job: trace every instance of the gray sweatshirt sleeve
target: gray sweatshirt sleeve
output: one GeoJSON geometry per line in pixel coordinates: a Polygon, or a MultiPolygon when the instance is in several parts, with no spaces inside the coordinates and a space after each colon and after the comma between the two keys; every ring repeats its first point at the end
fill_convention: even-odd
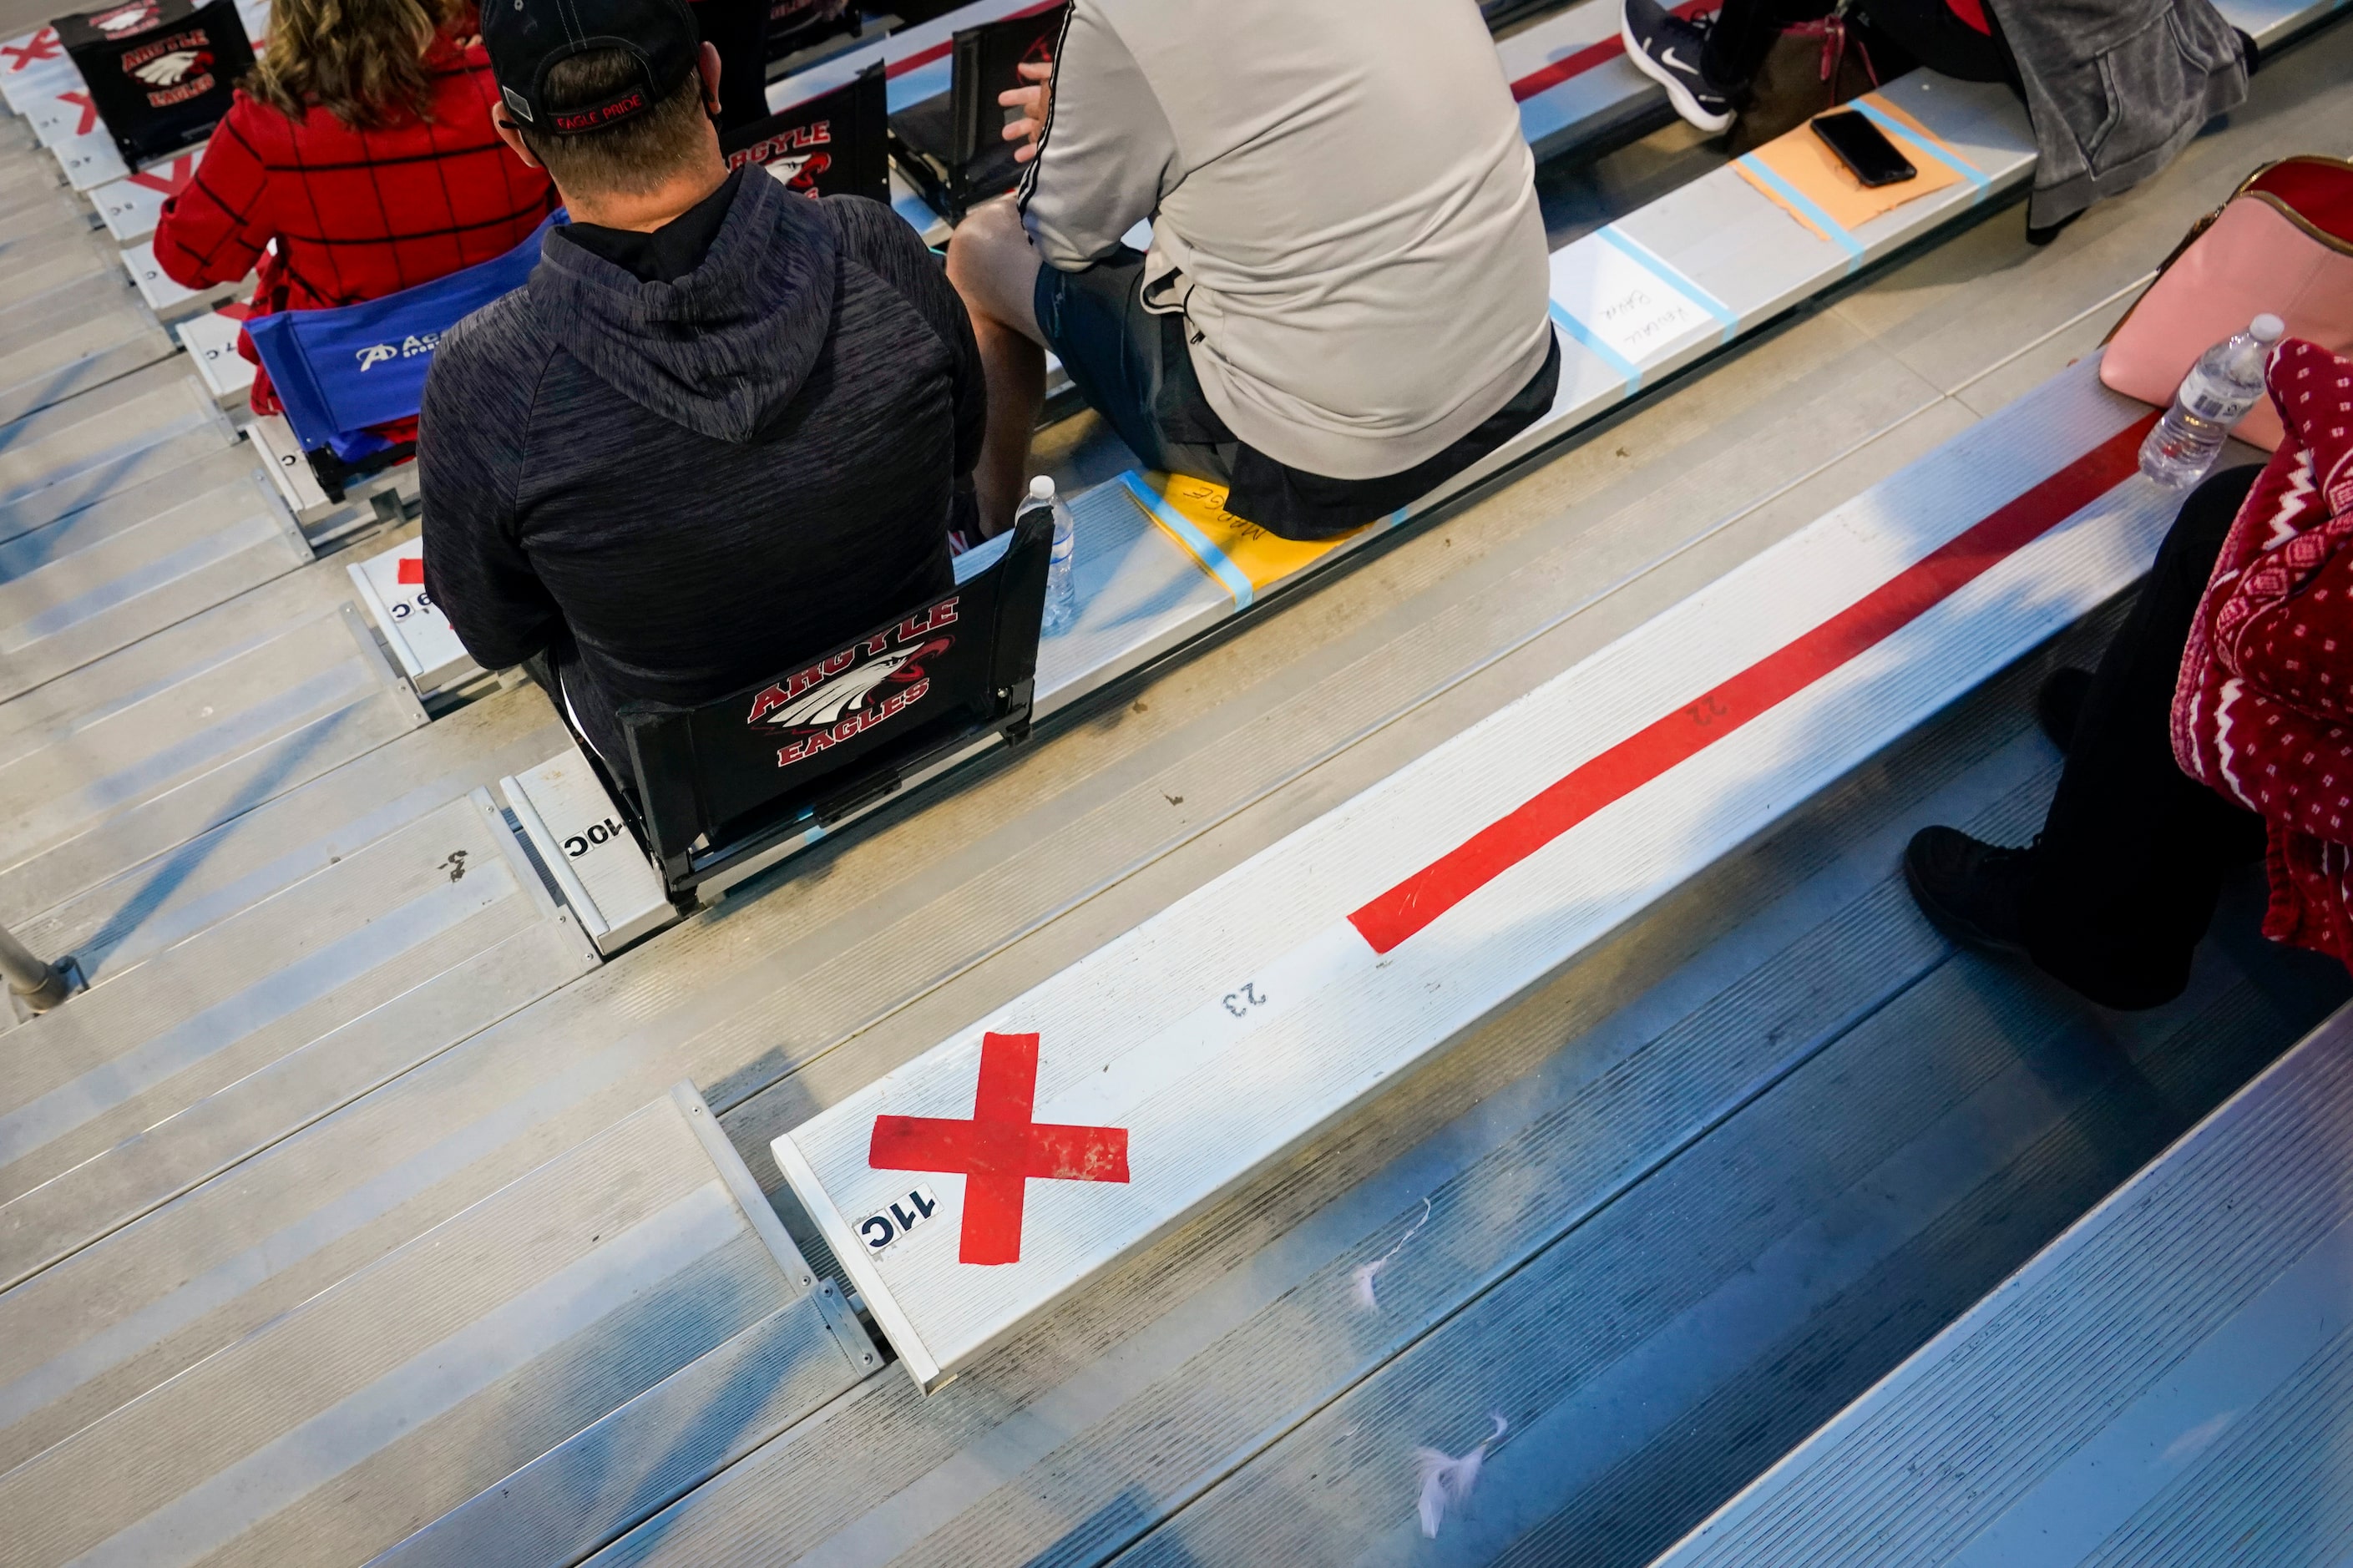
{"type": "Polygon", "coordinates": [[[1018,198],[1025,223],[1044,260],[1060,268],[1073,271],[1112,254],[1127,230],[1155,214],[1163,193],[1177,179],[1178,153],[1170,124],[1147,78],[1094,0],[1073,0],[1055,63],[1052,101],[1039,155],[1026,170],[1018,198]]]}

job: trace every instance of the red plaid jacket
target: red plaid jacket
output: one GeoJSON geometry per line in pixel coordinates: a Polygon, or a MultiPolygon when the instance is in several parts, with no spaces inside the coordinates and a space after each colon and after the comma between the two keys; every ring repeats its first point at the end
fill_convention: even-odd
{"type": "MultiPolygon", "coordinates": [[[[490,121],[497,89],[470,12],[455,28],[467,43],[438,38],[425,60],[435,82],[430,122],[404,114],[383,129],[354,132],[316,106],[299,122],[238,91],[186,187],[164,205],[153,246],[161,270],[193,289],[236,280],[260,266],[251,314],[343,305],[381,297],[493,258],[512,248],[533,230],[554,205],[552,187],[542,171],[523,165],[498,139],[490,121]]],[[[265,371],[254,383],[251,402],[257,413],[280,411],[265,371]]],[[[250,341],[240,338],[239,351],[254,361],[250,341]]]]}

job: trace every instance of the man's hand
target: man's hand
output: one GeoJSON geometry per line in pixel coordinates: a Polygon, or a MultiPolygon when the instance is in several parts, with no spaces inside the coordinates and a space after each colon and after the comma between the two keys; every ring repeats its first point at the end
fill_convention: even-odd
{"type": "Polygon", "coordinates": [[[1016,67],[1020,77],[1030,85],[1000,93],[998,101],[1004,108],[1020,110],[1022,117],[1006,123],[1002,134],[1004,141],[1024,142],[1015,150],[1016,163],[1025,164],[1038,156],[1038,140],[1043,133],[1050,110],[1053,65],[1050,62],[1024,63],[1016,67]]]}

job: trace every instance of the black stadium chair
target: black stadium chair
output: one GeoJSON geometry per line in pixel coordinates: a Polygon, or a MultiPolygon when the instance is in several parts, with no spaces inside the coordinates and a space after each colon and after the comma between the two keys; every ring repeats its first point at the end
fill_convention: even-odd
{"type": "Polygon", "coordinates": [[[813,826],[828,826],[894,792],[902,782],[994,732],[1013,744],[1028,739],[1052,530],[1050,516],[1041,509],[1022,520],[1001,557],[947,593],[916,606],[804,667],[694,708],[631,700],[618,710],[629,751],[630,788],[607,790],[629,816],[676,905],[691,905],[696,889],[813,826]]]}
{"type": "Polygon", "coordinates": [[[747,162],[758,163],[795,190],[814,197],[841,195],[860,195],[890,204],[887,89],[882,63],[877,62],[845,85],[724,133],[721,147],[731,168],[747,162]]]}
{"type": "Polygon", "coordinates": [[[999,94],[1022,84],[1017,68],[1025,61],[1050,61],[1069,8],[1066,4],[955,32],[951,47],[951,91],[912,105],[890,116],[893,158],[934,210],[957,222],[973,205],[1012,189],[1020,174],[1012,146],[1001,135],[1008,112],[997,101],[999,94]]]}

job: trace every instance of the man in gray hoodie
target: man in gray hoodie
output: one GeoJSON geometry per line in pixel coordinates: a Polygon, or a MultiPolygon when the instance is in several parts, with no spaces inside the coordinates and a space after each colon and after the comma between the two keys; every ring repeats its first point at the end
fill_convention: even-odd
{"type": "Polygon", "coordinates": [[[689,705],[712,700],[842,643],[952,584],[947,533],[971,518],[969,479],[986,421],[986,391],[969,321],[934,258],[905,224],[882,205],[849,196],[810,201],[752,167],[729,173],[713,127],[720,65],[681,0],[502,0],[485,8],[484,35],[504,102],[500,132],[524,160],[545,165],[569,209],[525,287],[470,317],[443,337],[424,395],[419,438],[427,585],[475,659],[492,669],[544,658],[576,728],[617,768],[626,759],[615,710],[631,698],[689,705]]]}

